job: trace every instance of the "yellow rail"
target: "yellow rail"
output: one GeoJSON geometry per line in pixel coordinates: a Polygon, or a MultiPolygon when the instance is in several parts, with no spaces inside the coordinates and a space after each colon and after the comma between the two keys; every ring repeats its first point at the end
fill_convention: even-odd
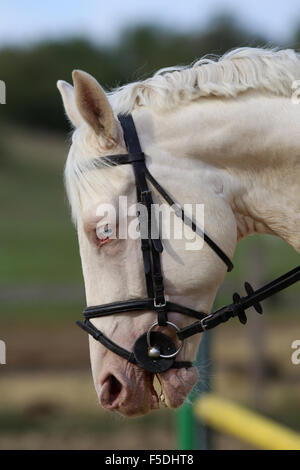
{"type": "Polygon", "coordinates": [[[205,423],[219,431],[224,432],[252,445],[252,447],[269,450],[300,450],[300,434],[292,431],[286,427],[279,425],[275,422],[231,402],[220,398],[212,394],[205,394],[195,401],[194,407],[196,416],[202,419],[205,423]]]}

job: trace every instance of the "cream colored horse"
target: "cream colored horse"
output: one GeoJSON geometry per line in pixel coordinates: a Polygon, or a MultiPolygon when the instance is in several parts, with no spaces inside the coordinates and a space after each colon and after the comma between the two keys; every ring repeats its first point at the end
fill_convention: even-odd
{"type": "MultiPolygon", "coordinates": [[[[229,257],[233,256],[237,241],[254,232],[271,234],[281,237],[300,253],[300,204],[299,191],[300,169],[300,110],[297,87],[300,76],[300,59],[294,51],[278,51],[245,48],[233,51],[217,61],[200,60],[191,67],[165,69],[147,80],[127,85],[107,95],[94,78],[82,71],[73,71],[74,88],[63,80],[58,82],[67,115],[75,129],[65,172],[67,190],[77,228],[88,306],[145,297],[146,291],[139,239],[110,240],[99,237],[109,220],[96,215],[96,208],[103,203],[118,204],[119,195],[127,196],[131,203],[136,202],[136,191],[132,167],[128,165],[98,170],[91,163],[95,157],[126,152],[120,125],[116,117],[119,112],[132,113],[151,174],[181,203],[203,203],[205,208],[205,230],[229,257]]],[[[93,378],[100,403],[106,408],[129,416],[143,414],[162,405],[173,407],[180,406],[197,381],[197,368],[169,370],[159,376],[161,390],[153,386],[153,376],[107,350],[90,337],[90,350],[93,378]]],[[[186,251],[184,240],[172,239],[165,242],[162,261],[166,292],[169,300],[209,313],[217,291],[226,273],[226,266],[206,244],[198,251],[186,251]]],[[[121,314],[93,320],[95,325],[118,344],[131,350],[138,336],[145,332],[155,319],[155,312],[121,314]]],[[[199,335],[186,341],[178,360],[194,360],[199,342],[199,335]]],[[[170,318],[181,327],[195,321],[179,314],[170,314],[170,318]]]]}

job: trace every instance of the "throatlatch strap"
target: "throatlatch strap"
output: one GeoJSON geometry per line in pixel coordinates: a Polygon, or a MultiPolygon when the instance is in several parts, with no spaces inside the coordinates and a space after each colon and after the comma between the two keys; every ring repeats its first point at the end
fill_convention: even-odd
{"type": "Polygon", "coordinates": [[[181,218],[184,223],[189,225],[193,232],[197,233],[201,237],[204,239],[204,240],[227,266],[228,273],[234,268],[233,264],[229,258],[219,246],[201,229],[190,219],[186,216],[182,208],[178,206],[175,202],[169,195],[160,185],[157,181],[149,171],[146,166],[146,176],[151,183],[166,201],[170,206],[176,207],[175,214],[177,217],[181,218]]]}

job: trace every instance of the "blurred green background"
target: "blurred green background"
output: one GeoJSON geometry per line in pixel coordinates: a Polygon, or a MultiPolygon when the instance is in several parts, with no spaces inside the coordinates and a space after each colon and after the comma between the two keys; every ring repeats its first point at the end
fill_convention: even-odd
{"type": "MultiPolygon", "coordinates": [[[[94,75],[105,88],[110,89],[124,83],[149,76],[161,67],[189,63],[205,54],[221,54],[234,47],[273,45],[263,33],[255,34],[230,15],[224,14],[212,17],[205,27],[186,32],[145,23],[126,27],[112,44],[95,43],[83,35],[50,39],[44,38],[32,43],[2,46],[0,50],[0,79],[5,81],[7,89],[7,104],[0,107],[0,199],[1,203],[0,286],[1,315],[0,320],[0,338],[7,343],[7,364],[0,367],[0,449],[92,448],[97,449],[171,449],[176,447],[173,411],[157,412],[143,418],[126,420],[101,410],[94,391],[89,366],[87,337],[74,324],[85,304],[82,277],[75,230],[72,225],[63,185],[63,169],[69,146],[70,129],[66,121],[56,83],[58,79],[71,80],[72,69],[80,68],[94,75]]],[[[291,364],[291,342],[300,338],[299,324],[299,287],[295,286],[265,303],[265,317],[256,319],[254,312],[246,329],[235,322],[223,326],[213,334],[212,371],[212,389],[221,395],[238,401],[300,431],[299,367],[291,364]]],[[[235,289],[242,293],[242,282],[247,279],[256,287],[299,264],[299,256],[286,244],[270,236],[252,236],[239,244],[234,260],[236,269],[228,275],[217,299],[216,306],[230,302],[232,293],[235,289]]],[[[216,436],[216,448],[248,448],[225,436],[216,436]]],[[[289,47],[300,48],[300,27],[290,31],[289,47]]],[[[287,46],[277,41],[276,46],[287,46]]]]}

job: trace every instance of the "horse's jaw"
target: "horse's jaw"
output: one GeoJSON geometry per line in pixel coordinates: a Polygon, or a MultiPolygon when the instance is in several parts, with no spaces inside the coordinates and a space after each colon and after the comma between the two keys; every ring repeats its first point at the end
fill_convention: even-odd
{"type": "Polygon", "coordinates": [[[196,383],[198,378],[198,370],[194,367],[186,369],[171,369],[161,374],[156,375],[140,369],[135,366],[130,365],[126,371],[126,375],[118,375],[118,379],[111,375],[107,376],[101,385],[96,388],[101,406],[109,411],[113,411],[128,417],[132,417],[143,416],[154,410],[162,408],[177,408],[181,406],[196,383]]]}

